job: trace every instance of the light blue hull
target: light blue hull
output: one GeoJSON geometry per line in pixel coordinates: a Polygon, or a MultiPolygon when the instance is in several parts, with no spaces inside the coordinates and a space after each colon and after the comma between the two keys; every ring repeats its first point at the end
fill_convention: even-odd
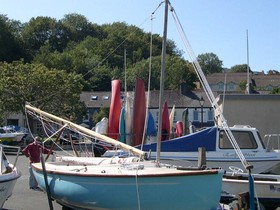
{"type": "MultiPolygon", "coordinates": [[[[199,210],[216,209],[220,201],[223,170],[216,174],[192,175],[145,176],[146,177],[126,176],[105,177],[99,176],[83,176],[48,173],[48,182],[50,187],[51,195],[55,200],[64,205],[86,209],[110,209],[131,210],[135,209],[148,210],[169,210],[192,209],[199,210]]],[[[35,176],[40,186],[45,189],[45,185],[43,173],[33,168],[35,176]]]]}

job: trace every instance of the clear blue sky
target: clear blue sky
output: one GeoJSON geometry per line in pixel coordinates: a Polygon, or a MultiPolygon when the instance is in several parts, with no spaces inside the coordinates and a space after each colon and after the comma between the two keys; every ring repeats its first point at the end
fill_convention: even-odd
{"type": "MultiPolygon", "coordinates": [[[[223,61],[223,67],[229,68],[237,64],[247,64],[247,45],[246,30],[248,30],[249,46],[249,65],[253,71],[257,71],[274,69],[280,71],[280,0],[170,0],[178,16],[196,55],[213,52],[223,61]]],[[[147,32],[151,32],[151,22],[149,18],[151,14],[157,7],[162,0],[52,0],[0,0],[0,13],[6,15],[10,19],[20,20],[22,22],[28,22],[32,17],[43,16],[48,16],[60,20],[65,14],[76,13],[83,15],[91,22],[99,24],[111,23],[119,21],[134,25],[143,29],[147,32]]],[[[168,38],[174,41],[179,49],[185,51],[171,15],[169,15],[169,19],[168,38]]],[[[162,5],[154,15],[153,26],[153,32],[162,35],[163,28],[162,27],[164,6],[162,5]]],[[[184,54],[185,58],[189,60],[188,54],[184,54]]]]}

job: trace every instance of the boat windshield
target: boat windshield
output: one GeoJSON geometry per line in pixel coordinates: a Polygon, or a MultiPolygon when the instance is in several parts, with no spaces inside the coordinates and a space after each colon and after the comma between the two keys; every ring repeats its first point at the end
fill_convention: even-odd
{"type": "MultiPolygon", "coordinates": [[[[240,148],[241,149],[255,149],[257,148],[257,144],[253,134],[249,131],[232,131],[233,136],[234,136],[236,141],[240,148]]],[[[219,148],[222,149],[233,149],[233,147],[225,132],[224,131],[220,131],[219,136],[219,148]]]]}

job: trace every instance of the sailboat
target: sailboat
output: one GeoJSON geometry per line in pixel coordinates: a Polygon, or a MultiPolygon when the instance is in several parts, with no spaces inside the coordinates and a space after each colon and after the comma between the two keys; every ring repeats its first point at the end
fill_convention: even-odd
{"type": "Polygon", "coordinates": [[[117,156],[108,158],[102,157],[57,157],[57,160],[53,162],[37,163],[32,164],[32,169],[40,187],[46,191],[48,188],[51,197],[63,206],[72,208],[95,209],[184,209],[214,209],[218,206],[221,194],[222,178],[224,171],[220,169],[212,169],[186,168],[182,169],[159,163],[155,161],[145,160],[146,154],[142,151],[130,146],[63,119],[38,109],[29,105],[26,105],[27,112],[37,113],[38,117],[64,124],[64,130],[68,127],[79,131],[89,136],[95,137],[102,141],[115,145],[124,150],[129,151],[134,155],[124,158],[117,156]]]}
{"type": "MultiPolygon", "coordinates": [[[[50,120],[57,123],[62,123],[61,129],[74,129],[91,137],[110,144],[127,151],[132,155],[128,157],[119,157],[119,156],[107,158],[64,157],[53,162],[32,163],[32,169],[40,187],[46,191],[51,198],[55,200],[63,206],[78,209],[127,209],[131,210],[136,209],[152,209],[156,210],[173,209],[215,209],[219,206],[219,202],[221,193],[222,179],[224,171],[220,169],[190,168],[179,168],[168,165],[162,164],[159,157],[156,161],[146,160],[148,155],[144,152],[121,142],[100,134],[64,119],[38,109],[26,104],[26,112],[38,117],[37,120],[50,120]]],[[[165,0],[165,21],[163,45],[162,71],[164,74],[164,67],[167,24],[168,0],[165,0]]]]}

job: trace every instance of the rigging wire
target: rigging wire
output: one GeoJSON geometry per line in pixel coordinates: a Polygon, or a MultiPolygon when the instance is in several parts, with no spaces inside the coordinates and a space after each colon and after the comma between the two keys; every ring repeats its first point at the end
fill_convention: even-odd
{"type": "Polygon", "coordinates": [[[148,122],[148,118],[150,103],[150,90],[151,76],[152,58],[152,53],[153,35],[153,21],[154,17],[153,16],[154,12],[153,12],[150,19],[151,21],[151,32],[150,39],[150,51],[149,68],[148,86],[147,95],[147,100],[145,117],[144,128],[142,137],[141,150],[143,149],[143,145],[146,137],[146,131],[148,122]]]}
{"type": "Polygon", "coordinates": [[[232,133],[227,124],[227,122],[223,115],[223,114],[211,89],[201,68],[199,63],[198,62],[190,44],[178,17],[174,9],[169,2],[170,6],[170,10],[172,14],[175,24],[183,42],[187,50],[191,60],[194,68],[196,72],[202,86],[213,108],[217,113],[217,117],[220,121],[221,125],[229,139],[236,153],[241,161],[242,164],[247,171],[251,169],[253,167],[247,161],[244,156],[232,133]]]}
{"type": "Polygon", "coordinates": [[[157,7],[152,13],[150,17],[151,23],[150,40],[150,51],[149,68],[148,86],[147,91],[147,99],[146,108],[145,119],[143,133],[142,137],[142,141],[140,150],[144,149],[143,148],[143,145],[145,141],[146,136],[146,132],[148,121],[149,115],[150,99],[150,95],[151,77],[152,62],[152,58],[153,52],[152,54],[153,48],[153,25],[154,15],[159,8],[166,2],[162,1],[161,1],[157,7]]]}

